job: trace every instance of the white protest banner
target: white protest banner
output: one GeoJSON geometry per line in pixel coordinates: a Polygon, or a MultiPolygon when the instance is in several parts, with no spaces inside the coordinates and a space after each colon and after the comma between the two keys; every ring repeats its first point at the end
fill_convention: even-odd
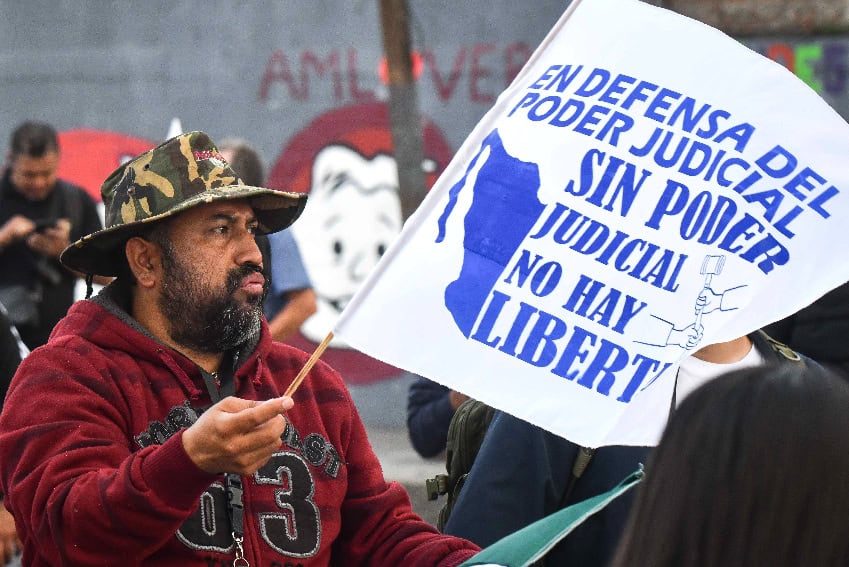
{"type": "Polygon", "coordinates": [[[425,376],[586,446],[655,443],[667,417],[678,361],[704,344],[733,339],[792,313],[849,278],[844,244],[849,220],[848,186],[849,126],[822,99],[788,71],[708,26],[636,0],[580,0],[573,3],[511,85],[476,127],[388,253],[338,321],[334,332],[352,346],[387,362],[425,376]]]}

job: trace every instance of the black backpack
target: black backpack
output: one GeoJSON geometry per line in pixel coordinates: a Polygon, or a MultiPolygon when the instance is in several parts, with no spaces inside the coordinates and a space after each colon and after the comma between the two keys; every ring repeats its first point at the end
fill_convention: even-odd
{"type": "Polygon", "coordinates": [[[446,474],[440,474],[425,481],[428,499],[435,500],[441,495],[447,494],[447,501],[440,511],[437,524],[438,530],[443,531],[448,518],[451,513],[480,448],[489,425],[495,412],[494,408],[474,399],[468,399],[458,407],[450,423],[447,435],[446,454],[446,474]]]}
{"type": "MultiPolygon", "coordinates": [[[[447,501],[440,510],[437,523],[438,530],[443,531],[477,456],[491,421],[495,413],[495,409],[475,399],[468,399],[458,407],[450,423],[447,435],[446,454],[446,474],[440,474],[425,481],[428,500],[436,500],[441,495],[447,495],[447,501]]],[[[580,447],[573,466],[570,483],[563,497],[564,504],[576,481],[586,469],[594,453],[594,449],[580,447]]]]}

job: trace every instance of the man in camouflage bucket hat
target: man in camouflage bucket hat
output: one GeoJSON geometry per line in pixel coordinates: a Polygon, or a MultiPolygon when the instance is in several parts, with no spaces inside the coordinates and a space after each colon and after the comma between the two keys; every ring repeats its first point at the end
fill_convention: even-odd
{"type": "Polygon", "coordinates": [[[260,306],[266,284],[254,235],[286,228],[302,211],[305,196],[243,185],[205,134],[195,132],[177,137],[124,165],[107,179],[102,189],[107,209],[107,228],[79,240],[64,251],[61,261],[78,272],[118,276],[92,299],[77,302],[55,329],[48,344],[32,353],[22,364],[8,392],[0,423],[0,487],[17,522],[26,565],[297,565],[458,565],[479,549],[469,541],[442,535],[413,513],[406,493],[398,484],[386,482],[345,385],[336,371],[319,361],[292,399],[281,395],[310,356],[271,339],[260,306]]]}

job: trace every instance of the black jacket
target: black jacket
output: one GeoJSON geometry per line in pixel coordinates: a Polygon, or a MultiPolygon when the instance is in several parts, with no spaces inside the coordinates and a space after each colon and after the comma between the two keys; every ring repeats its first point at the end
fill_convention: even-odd
{"type": "Polygon", "coordinates": [[[813,303],[787,318],[763,328],[769,335],[822,364],[837,371],[849,380],[849,282],[829,292],[813,303]]]}

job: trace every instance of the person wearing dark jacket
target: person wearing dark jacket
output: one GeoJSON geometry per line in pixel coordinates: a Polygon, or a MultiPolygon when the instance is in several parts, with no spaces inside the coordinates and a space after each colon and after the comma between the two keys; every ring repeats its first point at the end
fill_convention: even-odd
{"type": "MultiPolygon", "coordinates": [[[[7,166],[0,179],[0,296],[23,340],[31,350],[46,342],[54,326],[65,314],[73,302],[78,275],[60,264],[59,255],[69,243],[103,228],[93,199],[82,188],[57,178],[59,159],[58,135],[53,127],[46,123],[27,121],[18,126],[11,135],[7,166]]],[[[98,283],[106,283],[108,279],[98,279],[98,283]]]]}
{"type": "MultiPolygon", "coordinates": [[[[562,508],[610,490],[647,460],[651,447],[609,446],[596,449],[579,480],[572,482],[572,471],[581,447],[556,435],[503,412],[497,412],[490,425],[474,464],[445,527],[445,533],[467,538],[484,547],[562,508]]],[[[785,346],[777,343],[760,332],[730,342],[711,345],[682,361],[676,384],[676,402],[680,403],[687,393],[721,373],[739,368],[771,363],[802,364],[803,359],[785,346]]],[[[579,565],[583,567],[606,566],[621,535],[633,496],[628,492],[578,526],[545,557],[545,565],[579,565]]]]}

